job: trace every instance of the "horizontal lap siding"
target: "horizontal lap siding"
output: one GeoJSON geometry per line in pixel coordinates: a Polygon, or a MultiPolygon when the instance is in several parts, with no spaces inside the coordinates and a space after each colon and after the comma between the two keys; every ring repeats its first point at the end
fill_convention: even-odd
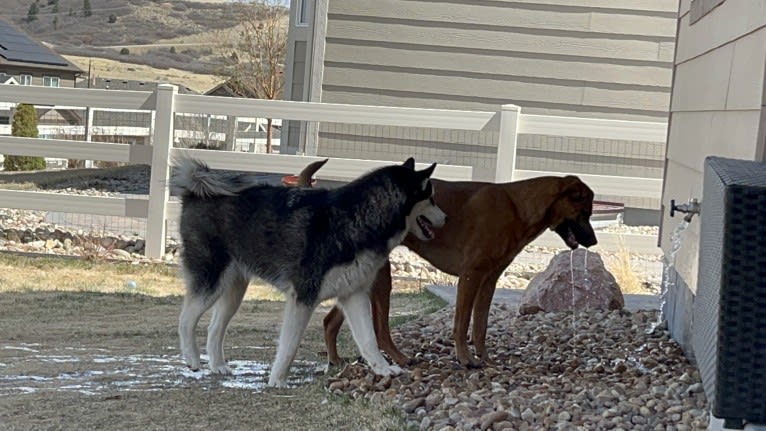
{"type": "MultiPolygon", "coordinates": [[[[766,4],[762,2],[727,0],[710,10],[697,21],[690,25],[690,0],[682,0],[679,21],[678,47],[672,97],[667,154],[667,164],[662,201],[667,206],[672,198],[683,203],[692,197],[701,198],[705,156],[712,155],[750,160],[755,160],[761,125],[766,54],[766,4]]],[[[679,273],[692,289],[696,289],[697,275],[696,253],[698,242],[698,227],[693,222],[684,242],[690,244],[686,251],[683,246],[676,259],[687,263],[679,266],[679,273]]],[[[679,222],[678,218],[672,219],[664,212],[661,245],[667,252],[670,247],[670,235],[679,222]]]]}
{"type": "MultiPolygon", "coordinates": [[[[645,121],[665,121],[669,104],[675,30],[678,3],[673,0],[643,0],[639,2],[625,0],[535,1],[468,0],[330,0],[325,50],[322,101],[327,102],[458,109],[496,110],[503,102],[520,105],[523,113],[645,121]]],[[[522,137],[519,149],[528,141],[549,143],[532,155],[519,153],[519,168],[540,162],[535,156],[557,151],[554,137],[522,137]]],[[[643,172],[652,177],[658,177],[654,147],[647,161],[628,164],[623,172],[643,172]]],[[[549,162],[563,170],[573,165],[562,160],[579,160],[582,156],[571,152],[549,162]]],[[[333,140],[320,129],[320,148],[331,154],[335,152],[333,140]]],[[[626,154],[643,151],[646,143],[623,142],[626,154]]],[[[472,152],[469,147],[451,155],[453,163],[463,163],[472,152]]],[[[589,174],[605,169],[595,163],[578,164],[589,174]]],[[[338,147],[353,147],[353,134],[349,132],[347,137],[336,142],[338,147]]],[[[479,150],[472,165],[483,166],[489,163],[479,150]]],[[[598,140],[576,139],[583,146],[598,146],[598,140]]],[[[460,140],[451,135],[442,143],[449,144],[460,140]]],[[[623,157],[610,159],[619,163],[629,160],[623,157]]]]}
{"type": "Polygon", "coordinates": [[[474,167],[474,178],[489,181],[493,180],[495,170],[497,133],[435,129],[321,123],[319,130],[320,145],[318,151],[318,156],[354,158],[365,158],[379,160],[402,161],[408,157],[414,157],[419,162],[432,162],[447,163],[474,167]]]}
{"type": "Polygon", "coordinates": [[[594,111],[604,118],[664,120],[668,108],[675,27],[675,1],[666,0],[632,12],[626,3],[587,1],[574,2],[432,1],[397,0],[358,1],[352,0],[330,0],[325,52],[323,100],[335,93],[359,93],[357,100],[374,102],[378,95],[389,95],[404,99],[413,99],[410,106],[419,106],[416,100],[434,97],[461,105],[469,96],[490,107],[505,103],[516,103],[527,113],[571,112],[572,116],[594,111]]]}

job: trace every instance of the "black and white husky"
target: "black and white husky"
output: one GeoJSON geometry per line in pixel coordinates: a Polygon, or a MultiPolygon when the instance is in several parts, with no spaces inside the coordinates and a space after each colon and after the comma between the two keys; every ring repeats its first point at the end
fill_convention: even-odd
{"type": "Polygon", "coordinates": [[[285,293],[286,304],[276,357],[271,369],[269,386],[283,387],[292,361],[313,310],[323,300],[336,297],[344,311],[361,354],[378,375],[394,375],[402,371],[399,367],[390,365],[378,350],[372,322],[369,293],[374,276],[386,260],[389,253],[410,232],[425,241],[434,237],[433,227],[443,226],[447,216],[433,203],[430,179],[436,165],[420,171],[414,170],[414,161],[411,157],[404,164],[384,167],[371,172],[344,186],[332,190],[297,188],[253,184],[256,177],[211,171],[203,162],[192,159],[178,160],[174,170],[173,185],[181,190],[182,208],[180,227],[183,254],[181,259],[187,290],[179,320],[180,348],[184,360],[191,369],[200,369],[200,352],[195,339],[195,330],[201,316],[209,307],[213,309],[207,340],[210,370],[214,373],[231,374],[224,359],[223,342],[227,326],[240,305],[251,277],[259,277],[285,293]]]}

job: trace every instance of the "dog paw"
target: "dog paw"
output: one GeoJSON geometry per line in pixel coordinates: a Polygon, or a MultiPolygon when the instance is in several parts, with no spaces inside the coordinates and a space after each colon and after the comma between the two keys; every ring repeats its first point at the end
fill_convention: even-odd
{"type": "Polygon", "coordinates": [[[285,379],[279,379],[271,377],[269,381],[267,386],[273,388],[287,388],[287,383],[285,379]]]}
{"type": "Polygon", "coordinates": [[[459,356],[458,360],[460,364],[469,369],[476,369],[483,368],[484,364],[481,360],[477,358],[472,356],[461,358],[459,356]]]}
{"type": "Polygon", "coordinates": [[[217,375],[227,376],[233,374],[231,368],[224,364],[215,366],[211,364],[210,369],[212,374],[217,375]]]}
{"type": "Polygon", "coordinates": [[[378,375],[383,376],[394,376],[399,375],[403,373],[403,369],[396,365],[390,365],[383,367],[376,367],[372,370],[378,375]]]}
{"type": "Polygon", "coordinates": [[[186,367],[195,372],[200,370],[201,368],[201,363],[199,359],[194,360],[184,359],[184,363],[186,367]]]}

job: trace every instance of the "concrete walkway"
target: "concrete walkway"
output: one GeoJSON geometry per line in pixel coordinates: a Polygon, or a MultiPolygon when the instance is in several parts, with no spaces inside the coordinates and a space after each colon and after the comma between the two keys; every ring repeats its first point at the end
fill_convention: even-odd
{"type": "MultiPolygon", "coordinates": [[[[655,295],[624,294],[625,304],[625,308],[632,311],[641,310],[659,310],[659,297],[655,295]]],[[[519,289],[496,289],[493,299],[493,303],[498,304],[504,304],[517,307],[524,291],[519,289]]],[[[425,288],[430,292],[441,298],[453,306],[455,305],[456,287],[448,285],[430,285],[425,288]]]]}
{"type": "MultiPolygon", "coordinates": [[[[599,244],[589,249],[594,252],[617,252],[622,247],[633,253],[651,256],[662,256],[663,252],[657,245],[657,238],[651,235],[621,234],[606,232],[597,232],[599,244]]],[[[629,310],[659,310],[660,300],[658,295],[642,294],[624,294],[625,308],[629,310]]],[[[523,294],[523,289],[496,289],[493,299],[494,304],[505,304],[517,307],[523,294]]],[[[535,246],[565,250],[566,249],[560,237],[554,232],[546,231],[530,244],[535,246]]],[[[454,306],[456,294],[456,287],[451,285],[430,285],[425,287],[432,293],[454,306]]],[[[552,257],[548,254],[529,252],[522,252],[514,259],[515,263],[534,263],[547,262],[552,257]]],[[[663,268],[661,260],[647,260],[642,263],[641,271],[652,272],[660,276],[663,268]]]]}
{"type": "MultiPolygon", "coordinates": [[[[596,230],[598,244],[589,250],[596,252],[607,251],[613,252],[619,251],[622,246],[632,253],[647,255],[661,256],[663,252],[657,245],[658,240],[656,236],[652,235],[629,234],[606,232],[596,230]]],[[[565,249],[565,247],[561,238],[554,232],[547,230],[530,244],[534,246],[557,248],[565,249]]]]}

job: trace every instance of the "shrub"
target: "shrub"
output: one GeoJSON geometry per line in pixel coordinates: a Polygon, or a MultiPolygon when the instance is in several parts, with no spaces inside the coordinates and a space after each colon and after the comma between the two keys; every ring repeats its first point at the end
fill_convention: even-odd
{"type": "Polygon", "coordinates": [[[120,50],[120,54],[123,55],[129,55],[130,53],[129,49],[126,47],[124,47],[120,50]]]}
{"type": "Polygon", "coordinates": [[[114,14],[110,14],[108,18],[108,23],[112,24],[117,22],[117,16],[114,14]]]}
{"type": "Polygon", "coordinates": [[[39,11],[39,8],[36,2],[35,2],[30,5],[30,6],[28,10],[27,18],[27,22],[31,22],[37,19],[37,15],[39,11]]]}
{"type": "MultiPolygon", "coordinates": [[[[13,116],[12,125],[12,135],[18,137],[29,137],[34,138],[38,137],[37,120],[37,115],[34,106],[22,103],[17,106],[13,116]]],[[[40,170],[45,169],[46,163],[44,157],[28,156],[23,156],[7,155],[4,160],[4,169],[7,171],[19,171],[40,170]]]]}

